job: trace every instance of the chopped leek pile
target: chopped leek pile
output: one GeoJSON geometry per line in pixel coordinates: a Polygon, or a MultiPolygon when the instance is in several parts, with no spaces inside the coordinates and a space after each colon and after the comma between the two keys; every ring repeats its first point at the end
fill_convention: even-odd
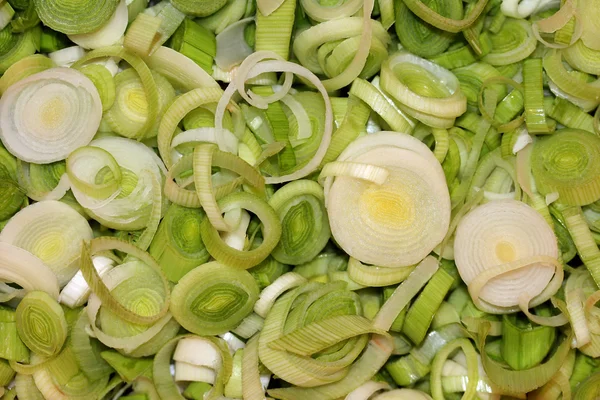
{"type": "Polygon", "coordinates": [[[600,400],[600,0],[0,0],[0,400],[511,400],[600,400]]]}

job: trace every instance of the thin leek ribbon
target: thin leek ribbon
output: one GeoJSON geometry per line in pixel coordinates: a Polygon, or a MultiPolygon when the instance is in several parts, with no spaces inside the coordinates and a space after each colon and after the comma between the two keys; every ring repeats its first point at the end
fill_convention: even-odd
{"type": "Polygon", "coordinates": [[[348,368],[359,355],[368,341],[368,332],[375,328],[361,316],[362,310],[358,296],[344,288],[345,282],[334,282],[330,284],[307,283],[289,292],[278,299],[267,316],[264,327],[259,338],[259,359],[275,374],[285,380],[296,385],[311,387],[338,381],[348,372],[348,368]],[[310,333],[312,328],[333,322],[332,317],[342,318],[339,322],[346,320],[343,316],[358,320],[357,323],[364,326],[352,334],[349,326],[347,340],[344,340],[344,329],[339,326],[330,330],[319,330],[328,334],[318,336],[323,343],[311,345],[313,339],[317,339],[314,332],[310,333]],[[292,339],[291,348],[283,343],[289,343],[286,339],[286,331],[290,335],[299,335],[298,341],[292,339]],[[292,303],[304,293],[304,297],[295,304],[292,303]],[[297,347],[305,344],[309,347],[303,348],[297,347]],[[314,354],[315,359],[308,356],[314,354]],[[309,339],[303,337],[308,334],[309,339]],[[363,325],[358,321],[364,321],[363,325]]]}
{"type": "Polygon", "coordinates": [[[368,164],[387,169],[390,173],[386,181],[381,185],[357,179],[327,177],[325,181],[325,198],[333,237],[348,254],[362,262],[385,267],[404,267],[416,264],[441,242],[450,222],[449,197],[443,172],[436,158],[426,145],[409,135],[393,132],[380,132],[356,140],[341,154],[338,160],[368,164]],[[419,224],[423,237],[412,232],[415,222],[419,224]],[[360,211],[349,216],[345,211],[350,208],[360,211]],[[436,199],[427,197],[436,192],[436,199]]]}
{"type": "Polygon", "coordinates": [[[469,14],[462,19],[457,19],[445,17],[430,8],[420,0],[408,0],[404,2],[408,8],[415,14],[426,22],[442,30],[450,32],[458,32],[467,28],[474,24],[484,10],[487,5],[487,0],[478,0],[472,8],[469,14]]]}
{"type": "Polygon", "coordinates": [[[0,101],[0,113],[3,122],[0,136],[4,144],[11,153],[28,162],[48,163],[65,159],[70,152],[90,142],[99,125],[102,112],[101,101],[96,88],[90,80],[81,73],[73,69],[59,68],[52,68],[21,80],[8,88],[0,101]]]}
{"type": "Polygon", "coordinates": [[[343,19],[337,19],[322,23],[304,31],[294,39],[294,54],[298,57],[301,64],[316,74],[324,74],[331,79],[323,81],[325,86],[328,90],[338,89],[340,84],[335,84],[347,74],[352,74],[354,78],[358,76],[365,79],[371,77],[380,67],[387,54],[386,48],[389,41],[389,36],[383,27],[379,22],[366,19],[372,28],[372,38],[369,45],[363,45],[363,39],[367,30],[362,28],[365,24],[365,19],[360,17],[348,17],[343,19]],[[355,63],[359,56],[363,59],[358,69],[352,65],[342,70],[349,62],[355,63]]]}
{"type": "Polygon", "coordinates": [[[299,180],[290,183],[277,190],[273,196],[269,199],[269,203],[278,215],[282,225],[282,236],[279,243],[272,253],[273,257],[282,263],[296,265],[312,260],[325,246],[330,236],[329,223],[323,202],[324,198],[323,191],[320,185],[312,181],[304,180],[299,180]]]}
{"type": "Polygon", "coordinates": [[[240,158],[225,152],[216,149],[217,146],[213,144],[201,144],[194,149],[193,162],[194,182],[199,200],[207,216],[207,220],[218,230],[223,231],[230,231],[232,227],[225,221],[221,214],[217,201],[217,197],[213,191],[211,168],[217,166],[230,170],[238,174],[259,191],[263,190],[264,184],[264,179],[256,170],[240,158]]]}
{"type": "Polygon", "coordinates": [[[0,234],[0,241],[20,247],[36,256],[48,267],[53,271],[60,286],[64,286],[75,274],[79,266],[79,259],[82,241],[92,239],[93,235],[92,230],[85,218],[68,205],[55,201],[42,201],[25,208],[14,216],[4,228],[0,234]]]}
{"type": "MultiPolygon", "coordinates": [[[[265,182],[270,184],[287,182],[288,181],[302,178],[315,170],[324,158],[331,140],[331,135],[333,128],[333,118],[331,104],[330,100],[325,88],[317,77],[306,69],[294,63],[286,62],[277,60],[279,57],[275,54],[267,52],[254,53],[257,58],[248,57],[240,67],[236,80],[229,85],[224,94],[219,101],[215,115],[215,128],[222,128],[225,109],[236,91],[243,93],[242,85],[238,86],[237,81],[244,82],[259,75],[264,72],[270,72],[277,71],[286,72],[286,78],[293,73],[308,80],[317,88],[324,100],[325,106],[325,117],[322,138],[315,152],[310,159],[301,165],[292,172],[286,175],[266,178],[265,182]],[[269,58],[274,58],[276,61],[260,61],[269,58]]],[[[286,94],[286,91],[282,91],[275,94],[276,98],[271,100],[278,100],[286,94]]],[[[247,102],[249,99],[251,104],[257,105],[256,100],[251,99],[245,94],[247,102]]],[[[258,103],[267,106],[267,101],[264,99],[258,103]]],[[[291,81],[287,84],[291,85],[291,81]]]]}
{"type": "MultiPolygon", "coordinates": [[[[133,323],[123,314],[111,308],[104,308],[98,296],[92,295],[86,308],[87,313],[93,335],[104,344],[135,357],[154,355],[165,343],[176,335],[179,329],[179,325],[170,314],[166,314],[152,324],[133,323]]],[[[101,278],[110,292],[111,300],[126,308],[132,314],[151,318],[159,313],[169,295],[164,288],[161,276],[145,263],[138,261],[128,261],[112,269],[101,278]]]]}
{"type": "Polygon", "coordinates": [[[144,324],[150,324],[156,322],[167,314],[169,308],[170,296],[170,290],[168,282],[160,267],[150,255],[133,245],[111,238],[97,238],[83,245],[81,260],[81,270],[85,279],[92,291],[100,299],[103,307],[106,307],[124,319],[133,323],[144,324]],[[165,295],[163,303],[159,311],[151,315],[143,315],[133,312],[120,303],[111,295],[110,290],[104,283],[92,263],[91,256],[99,252],[113,249],[124,251],[145,263],[153,269],[156,274],[160,277],[165,295]]]}
{"type": "Polygon", "coordinates": [[[189,331],[201,335],[212,335],[225,333],[239,324],[251,311],[258,297],[259,288],[249,272],[215,262],[200,265],[181,278],[173,290],[171,302],[171,311],[178,322],[189,331]]]}
{"type": "Polygon", "coordinates": [[[218,201],[218,206],[224,213],[237,208],[243,208],[255,214],[260,220],[262,224],[263,241],[258,247],[247,251],[234,249],[228,246],[219,235],[219,232],[211,224],[208,218],[204,219],[201,225],[201,233],[202,239],[208,251],[216,260],[229,265],[233,265],[239,268],[247,269],[257,265],[268,257],[279,241],[282,233],[282,229],[280,221],[272,207],[268,205],[265,201],[254,195],[242,192],[238,192],[229,194],[218,201]]]}
{"type": "Polygon", "coordinates": [[[545,382],[549,381],[554,374],[558,371],[568,355],[571,346],[572,332],[568,337],[564,338],[552,356],[544,363],[529,369],[518,371],[508,370],[499,363],[493,360],[484,350],[485,340],[488,335],[489,325],[483,325],[481,329],[478,341],[478,348],[480,351],[483,366],[491,382],[500,389],[509,393],[525,393],[541,387],[545,382]]]}

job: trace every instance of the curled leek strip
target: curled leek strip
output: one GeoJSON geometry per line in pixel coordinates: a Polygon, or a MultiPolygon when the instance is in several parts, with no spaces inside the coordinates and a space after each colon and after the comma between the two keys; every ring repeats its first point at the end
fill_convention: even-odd
{"type": "Polygon", "coordinates": [[[60,286],[64,286],[75,274],[79,267],[79,259],[82,241],[92,239],[93,233],[86,219],[71,207],[63,203],[55,201],[42,201],[25,208],[14,216],[0,233],[0,241],[20,247],[30,252],[37,257],[54,272],[60,286]]]}
{"type": "Polygon", "coordinates": [[[41,356],[50,357],[58,353],[61,349],[67,337],[67,323],[62,309],[55,299],[45,292],[41,291],[31,291],[21,301],[16,311],[16,319],[19,335],[27,347],[35,353],[41,356]]]}
{"type": "Polygon", "coordinates": [[[259,338],[259,354],[261,362],[276,375],[295,385],[310,387],[336,382],[342,378],[367,344],[369,331],[377,331],[368,320],[361,316],[362,308],[358,295],[345,289],[345,282],[334,282],[329,284],[307,283],[291,291],[279,298],[269,312],[259,338]],[[333,322],[336,316],[337,326],[318,330],[319,326],[324,327],[333,322]],[[293,335],[303,339],[289,341],[293,335]],[[314,334],[313,329],[323,333],[314,334]]]}
{"type": "Polygon", "coordinates": [[[108,21],[98,29],[87,33],[69,35],[69,39],[76,44],[87,49],[94,49],[113,45],[117,43],[123,36],[127,27],[128,20],[127,1],[125,0],[120,0],[114,12],[108,21]]]}
{"type": "Polygon", "coordinates": [[[269,203],[278,215],[282,225],[282,237],[277,247],[273,250],[272,255],[277,261],[286,264],[297,265],[312,260],[326,245],[330,236],[329,222],[323,202],[324,198],[322,186],[313,181],[299,180],[289,183],[281,188],[269,199],[269,203]]]}
{"type": "MultiPolygon", "coordinates": [[[[94,336],[104,344],[136,357],[155,354],[165,342],[171,339],[177,334],[179,326],[168,313],[151,325],[129,322],[127,316],[114,309],[105,308],[96,295],[91,295],[86,310],[94,336]]],[[[116,267],[105,274],[103,281],[110,292],[111,299],[127,309],[130,313],[148,318],[156,317],[167,302],[168,295],[161,281],[164,277],[152,270],[150,266],[139,261],[130,261],[116,267]]]]}
{"type": "Polygon", "coordinates": [[[119,4],[119,0],[108,0],[75,2],[70,0],[33,0],[39,17],[45,25],[57,31],[71,35],[89,33],[98,30],[109,21],[119,4]]]}
{"type": "Polygon", "coordinates": [[[520,307],[526,310],[531,306],[537,306],[551,297],[558,289],[562,280],[562,266],[557,262],[558,250],[554,232],[541,215],[524,203],[513,200],[499,200],[490,202],[476,208],[465,216],[458,225],[454,246],[456,265],[463,281],[467,283],[473,300],[479,308],[491,313],[506,313],[515,311],[520,307]],[[479,246],[471,246],[475,242],[479,246]]]}
{"type": "Polygon", "coordinates": [[[263,241],[259,246],[253,249],[246,251],[234,249],[228,246],[219,235],[219,233],[216,228],[212,226],[208,218],[204,219],[201,226],[201,233],[202,239],[209,253],[218,261],[224,264],[232,265],[238,268],[247,269],[257,265],[261,262],[266,259],[276,246],[281,237],[282,229],[280,221],[272,207],[263,200],[256,196],[245,192],[238,192],[230,194],[218,201],[218,206],[222,212],[226,213],[237,208],[242,208],[256,215],[259,219],[262,225],[262,229],[263,241]]]}
{"type": "MultiPolygon", "coordinates": [[[[342,19],[336,19],[316,25],[300,33],[294,40],[294,53],[298,58],[301,64],[311,71],[317,74],[324,74],[330,78],[334,78],[343,73],[344,69],[359,50],[359,45],[364,24],[363,17],[349,17],[342,19]]],[[[388,34],[378,21],[371,21],[373,32],[371,44],[367,47],[369,58],[354,77],[359,76],[365,79],[374,75],[387,55],[387,46],[390,40],[388,34]]]]}
{"type": "MultiPolygon", "coordinates": [[[[240,67],[236,76],[236,80],[230,83],[225,92],[219,99],[215,115],[215,128],[222,128],[226,109],[233,95],[237,92],[244,93],[243,85],[238,85],[238,81],[244,82],[266,72],[286,72],[286,82],[288,75],[292,73],[304,78],[317,88],[325,103],[325,117],[323,125],[323,132],[317,148],[304,163],[300,164],[290,173],[280,176],[266,177],[265,182],[269,184],[283,183],[305,177],[317,168],[327,153],[327,149],[331,141],[331,135],[333,128],[333,114],[330,100],[327,91],[319,79],[307,69],[294,63],[279,60],[279,56],[270,52],[257,52],[252,56],[248,57],[240,67]],[[274,61],[261,61],[270,58],[275,59],[274,61]]],[[[256,105],[268,106],[266,97],[262,101],[256,102],[256,95],[254,100],[245,95],[251,104],[256,105]]],[[[286,89],[274,94],[275,97],[267,100],[278,100],[287,94],[286,89]]],[[[291,79],[288,84],[291,85],[291,79]]]]}
{"type": "Polygon", "coordinates": [[[401,110],[415,118],[431,126],[442,128],[448,128],[453,125],[454,119],[465,112],[467,104],[466,97],[462,92],[458,80],[454,74],[434,63],[405,52],[400,52],[390,57],[382,64],[380,85],[382,90],[398,102],[401,110]]]}
{"type": "Polygon", "coordinates": [[[426,145],[409,135],[392,132],[380,132],[353,141],[337,160],[373,165],[387,169],[389,173],[387,180],[381,185],[359,179],[337,178],[328,177],[325,181],[325,197],[332,234],[336,241],[348,254],[362,262],[385,267],[404,267],[416,264],[443,240],[450,223],[450,201],[443,171],[438,161],[426,145]],[[347,209],[358,210],[348,215],[347,209]]]}
{"type": "Polygon", "coordinates": [[[211,144],[201,144],[194,149],[193,162],[194,181],[196,188],[196,192],[203,208],[207,216],[207,222],[213,225],[215,229],[222,231],[231,231],[232,227],[223,218],[213,190],[212,175],[212,167],[216,166],[230,170],[238,174],[254,187],[261,191],[264,186],[264,178],[252,167],[240,158],[231,154],[216,150],[217,145],[211,144]]]}
{"type": "Polygon", "coordinates": [[[532,172],[538,189],[541,194],[558,193],[560,202],[569,205],[585,205],[593,202],[600,198],[600,161],[597,156],[600,151],[600,138],[596,135],[582,130],[570,129],[562,129],[553,135],[541,139],[534,144],[531,157],[532,172]]]}
{"type": "Polygon", "coordinates": [[[212,335],[225,333],[239,324],[251,311],[258,297],[259,290],[257,284],[248,272],[216,262],[212,262],[201,265],[189,272],[180,280],[173,290],[171,305],[171,311],[178,322],[189,331],[201,335],[212,335]]]}
{"type": "Polygon", "coordinates": [[[66,163],[66,172],[73,187],[84,194],[96,198],[104,199],[109,197],[121,188],[122,174],[120,167],[112,155],[107,151],[99,147],[86,146],[81,147],[70,154],[66,163]],[[96,180],[98,176],[105,167],[110,171],[111,178],[106,182],[98,183],[96,180]]]}
{"type": "MultiPolygon", "coordinates": [[[[101,302],[103,307],[107,308],[120,317],[133,323],[142,324],[151,324],[161,319],[167,314],[170,300],[170,295],[169,284],[160,267],[150,255],[131,244],[112,238],[97,238],[83,245],[81,263],[81,271],[92,292],[96,295],[101,302]],[[148,316],[144,309],[142,314],[132,311],[126,307],[111,295],[110,290],[100,277],[98,271],[93,267],[92,255],[106,250],[117,250],[125,252],[150,266],[161,279],[164,296],[164,300],[160,309],[152,314],[148,316]]],[[[91,321],[96,318],[90,318],[91,321]]]]}
{"type": "Polygon", "coordinates": [[[8,88],[0,101],[0,137],[9,151],[21,160],[38,163],[47,163],[65,159],[71,151],[88,144],[98,129],[102,113],[101,101],[96,88],[90,80],[81,73],[73,69],[61,68],[52,68],[21,80],[8,88]]]}
{"type": "Polygon", "coordinates": [[[404,2],[411,11],[426,22],[442,30],[450,32],[459,32],[469,27],[475,23],[484,10],[487,4],[487,0],[479,0],[470,8],[470,12],[462,19],[457,19],[445,17],[441,15],[432,9],[426,4],[420,0],[405,0],[404,2]]]}

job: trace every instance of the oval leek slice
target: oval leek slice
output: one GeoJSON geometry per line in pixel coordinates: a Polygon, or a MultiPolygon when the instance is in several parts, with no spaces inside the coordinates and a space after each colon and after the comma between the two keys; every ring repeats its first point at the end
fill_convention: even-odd
{"type": "Polygon", "coordinates": [[[282,236],[279,243],[272,253],[273,257],[278,261],[285,264],[297,265],[312,260],[326,245],[330,236],[329,222],[323,202],[324,198],[322,186],[313,181],[299,180],[290,183],[276,191],[269,201],[269,203],[278,215],[282,225],[282,236]]]}
{"type": "Polygon", "coordinates": [[[600,137],[587,131],[571,129],[562,129],[552,135],[543,138],[534,144],[531,157],[532,172],[535,179],[537,188],[541,194],[558,193],[560,203],[571,205],[584,205],[592,203],[600,198],[600,152],[600,137]]]}
{"type": "Polygon", "coordinates": [[[211,262],[199,266],[185,275],[173,289],[171,305],[171,311],[178,322],[188,331],[201,335],[213,335],[225,333],[239,324],[247,315],[251,313],[259,293],[258,285],[248,272],[216,262],[211,262]]]}
{"type": "Polygon", "coordinates": [[[82,241],[92,239],[93,235],[92,230],[85,218],[72,208],[64,203],[55,201],[42,201],[27,207],[14,216],[0,233],[0,241],[20,247],[30,252],[42,260],[55,274],[61,287],[65,285],[75,274],[79,267],[79,261],[82,241]]]}
{"type": "Polygon", "coordinates": [[[95,31],[107,23],[117,8],[119,0],[80,1],[64,0],[33,0],[38,15],[44,24],[54,30],[70,35],[87,33],[95,31]]]}
{"type": "Polygon", "coordinates": [[[362,262],[385,267],[405,267],[418,263],[442,241],[448,229],[450,220],[450,200],[443,170],[432,152],[420,141],[408,135],[394,132],[379,132],[353,141],[337,160],[369,164],[387,169],[390,175],[382,185],[350,177],[325,178],[325,196],[332,234],[336,241],[348,254],[362,262]]]}
{"type": "Polygon", "coordinates": [[[31,291],[21,301],[16,310],[16,319],[19,335],[27,347],[35,353],[41,356],[50,357],[58,353],[61,349],[67,337],[67,324],[63,310],[54,298],[42,291],[31,291]]]}
{"type": "MultiPolygon", "coordinates": [[[[481,308],[485,303],[492,307],[485,307],[486,311],[500,313],[513,312],[523,294],[527,295],[530,300],[543,293],[553,277],[555,266],[543,260],[558,257],[558,249],[553,230],[541,215],[524,203],[514,200],[499,200],[487,203],[476,208],[465,216],[458,225],[454,245],[455,259],[458,270],[462,279],[468,285],[480,275],[484,275],[496,267],[531,257],[542,256],[540,262],[535,262],[523,268],[492,277],[473,300],[481,308]]],[[[543,299],[538,298],[532,305],[534,306],[548,299],[553,293],[544,293],[543,299]]]]}
{"type": "Polygon", "coordinates": [[[92,82],[82,73],[73,69],[63,68],[52,68],[19,81],[7,89],[0,101],[0,137],[9,151],[21,160],[38,163],[48,163],[65,159],[70,152],[89,143],[98,129],[102,115],[102,104],[98,91],[92,82]]]}

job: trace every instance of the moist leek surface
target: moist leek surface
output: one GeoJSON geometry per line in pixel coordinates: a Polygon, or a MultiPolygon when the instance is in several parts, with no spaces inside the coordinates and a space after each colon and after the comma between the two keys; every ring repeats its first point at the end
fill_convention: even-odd
{"type": "Polygon", "coordinates": [[[600,5],[598,1],[430,0],[0,0],[0,399],[259,400],[514,399],[600,399],[600,128],[600,5]]]}

